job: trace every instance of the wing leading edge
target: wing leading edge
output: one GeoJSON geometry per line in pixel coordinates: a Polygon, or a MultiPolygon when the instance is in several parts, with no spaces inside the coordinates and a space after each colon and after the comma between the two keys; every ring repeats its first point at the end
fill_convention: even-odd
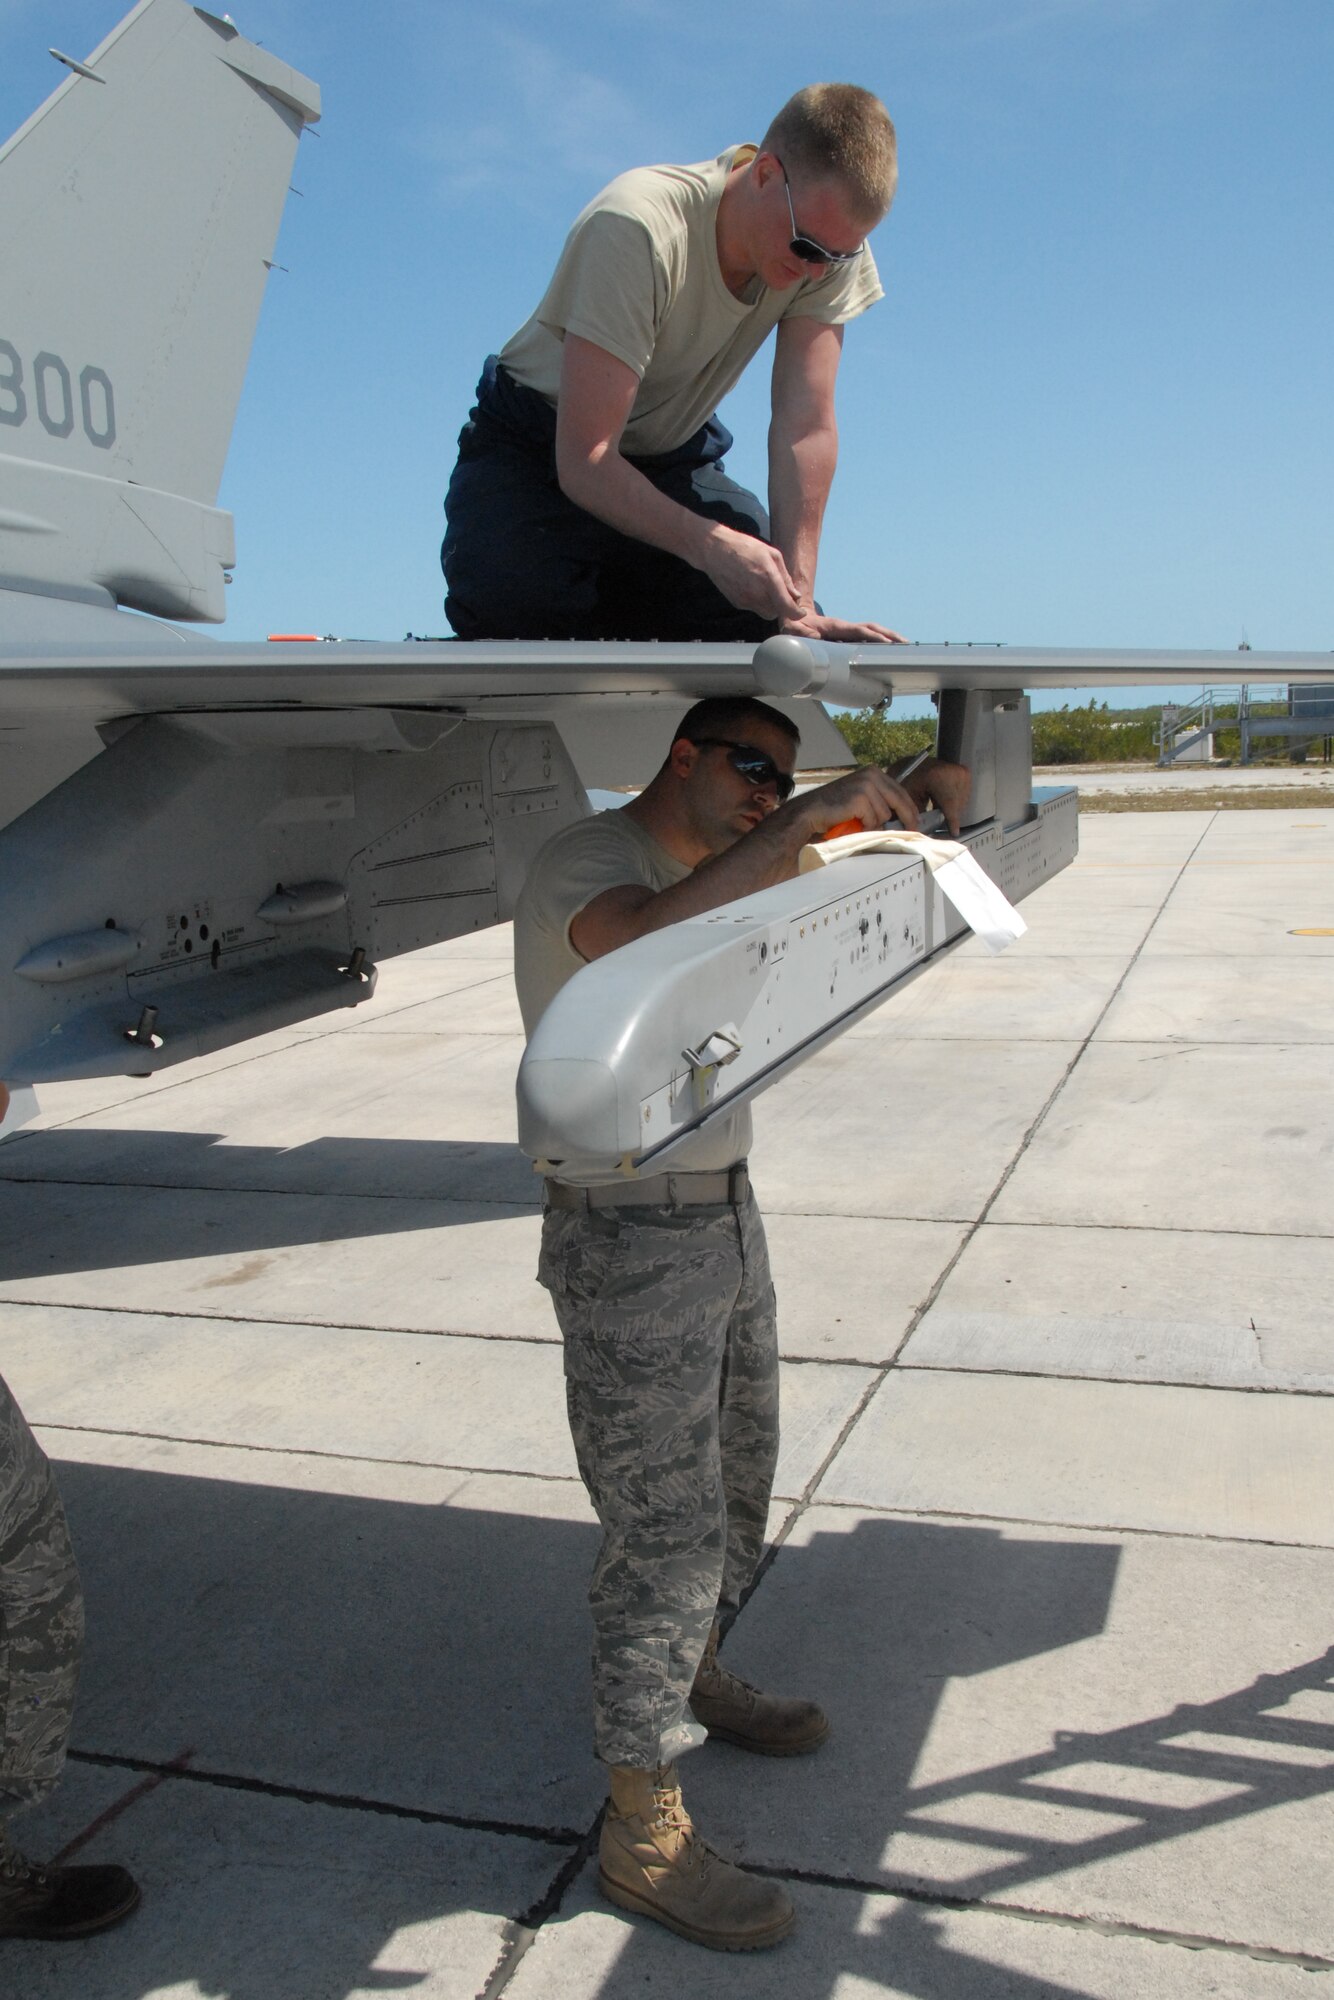
{"type": "Polygon", "coordinates": [[[1321,682],[1334,678],[1334,654],[1303,652],[1053,649],[1016,646],[841,646],[786,637],[751,646],[612,641],[336,643],[270,645],[207,641],[168,651],[129,645],[118,640],[71,646],[54,641],[0,644],[0,714],[18,718],[77,714],[99,722],[135,714],[241,706],[451,706],[552,698],[666,695],[692,700],[705,693],[753,693],[772,698],[811,696],[848,706],[956,689],[1011,690],[1257,682],[1321,682]]]}

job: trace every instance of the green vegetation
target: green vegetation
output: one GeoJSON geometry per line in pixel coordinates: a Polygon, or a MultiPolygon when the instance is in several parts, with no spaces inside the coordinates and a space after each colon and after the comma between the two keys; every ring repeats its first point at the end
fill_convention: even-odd
{"type": "Polygon", "coordinates": [[[1113,713],[1106,702],[1100,705],[1091,699],[1086,706],[1043,711],[1033,715],[1033,760],[1036,765],[1156,761],[1154,730],[1160,712],[1155,709],[1113,713]]]}
{"type": "Polygon", "coordinates": [[[876,709],[867,709],[836,714],[833,719],[859,764],[889,764],[935,746],[936,720],[930,717],[915,720],[891,721],[887,715],[876,709]]]}
{"type": "MultiPolygon", "coordinates": [[[[1156,762],[1155,730],[1162,710],[1158,707],[1112,711],[1108,703],[1091,700],[1085,705],[1035,712],[1032,717],[1034,765],[1064,765],[1156,762]]],[[[932,746],[936,732],[933,718],[895,721],[887,714],[871,708],[834,715],[834,720],[859,763],[888,764],[932,746]]],[[[1289,748],[1280,738],[1253,743],[1252,762],[1285,763],[1289,748]]],[[[1237,728],[1215,727],[1215,756],[1223,760],[1239,756],[1240,740],[1237,728]]],[[[1252,704],[1252,716],[1285,714],[1284,703],[1252,704]]],[[[1237,714],[1234,704],[1215,708],[1216,725],[1237,714]]]]}
{"type": "MultiPolygon", "coordinates": [[[[1158,710],[1111,712],[1107,703],[1090,702],[1086,706],[1037,712],[1032,717],[1035,764],[1152,761],[1157,757],[1152,736],[1158,710]]],[[[889,763],[933,746],[935,738],[934,718],[896,721],[872,708],[835,716],[836,723],[859,763],[889,763]]]]}

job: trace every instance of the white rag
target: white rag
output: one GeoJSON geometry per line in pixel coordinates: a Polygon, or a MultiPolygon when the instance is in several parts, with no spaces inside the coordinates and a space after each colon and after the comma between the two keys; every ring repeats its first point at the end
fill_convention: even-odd
{"type": "Polygon", "coordinates": [[[958,842],[900,829],[859,832],[804,846],[799,857],[799,873],[808,873],[851,855],[878,852],[902,852],[923,860],[952,906],[994,955],[1026,932],[1025,921],[975,859],[970,850],[958,842]]]}

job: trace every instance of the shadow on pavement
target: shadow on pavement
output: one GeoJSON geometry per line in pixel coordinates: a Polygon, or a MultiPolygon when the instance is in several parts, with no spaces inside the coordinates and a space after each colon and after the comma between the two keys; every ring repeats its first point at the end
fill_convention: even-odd
{"type": "Polygon", "coordinates": [[[542,1194],[537,1175],[515,1145],[484,1141],[331,1139],[289,1149],[224,1145],[215,1135],[122,1131],[45,1132],[0,1149],[0,1182],[8,1191],[0,1218],[0,1285],[38,1276],[377,1236],[537,1210],[542,1194]]]}
{"type": "MultiPolygon", "coordinates": [[[[507,1480],[499,1512],[497,1484],[437,1474],[431,1500],[241,1484],[161,1471],[66,1463],[59,1470],[87,1581],[90,1635],[76,1739],[79,1753],[164,1765],[189,1746],[191,1774],[165,1780],[151,1806],[176,1826],[171,1874],[156,1885],[153,1922],[119,1935],[117,2000],[136,2000],[176,1981],[228,2000],[330,2000],[417,1983],[376,1964],[402,1929],[472,1912],[530,1919],[593,1825],[603,1789],[590,1753],[584,1591],[597,1531],[577,1517],[569,1483],[507,1480]],[[355,1843],[390,1816],[406,1857],[446,1832],[473,1857],[469,1870],[403,1864],[340,1898],[336,1920],[313,1929],[270,1878],[302,1867],[299,1793],[355,1808],[332,1814],[355,1843]],[[225,1789],[208,1776],[240,1780],[255,1805],[210,1857],[210,1914],[203,1923],[187,1889],[225,1789]],[[274,1859],[274,1825],[295,1812],[290,1851],[274,1859]],[[525,1888],[505,1893],[523,1855],[525,1888]]],[[[988,1898],[1023,1906],[1025,1883],[1334,1787],[1334,1730],[1290,1711],[1303,1689],[1329,1690],[1330,1655],[1220,1698],[1096,1734],[1062,1736],[1046,1754],[976,1766],[951,1780],[912,1782],[946,1685],[1092,1638],[1104,1629],[1120,1556],[1115,1543],[1023,1537],[973,1525],[861,1518],[850,1531],[781,1550],[774,1575],[802,1565],[799,1598],[822,1611],[781,1634],[784,1674],[818,1658],[831,1622],[856,1617],[857,1667],[841,1677],[829,1649],[838,1730],[826,1753],[781,1772],[785,1785],[834,1787],[841,1819],[857,1818],[855,1865],[828,1869],[799,1811],[785,1811],[774,1868],[846,1885],[846,1930],[823,1933],[820,1981],[802,1999],[830,2000],[844,1974],[933,2000],[1077,2000],[1076,1989],[960,1955],[921,1902],[866,1906],[858,1888],[902,1889],[947,1904],[988,1898]],[[1009,1828],[1009,1801],[1097,1811],[1100,1829],[1024,1839],[1009,1828]],[[1123,1774],[1181,1772],[1213,1781],[1191,1802],[1145,1806],[1123,1774]],[[940,1873],[894,1865],[890,1841],[923,1832],[952,1851],[940,1873]]],[[[654,1989],[664,1938],[634,1926],[597,1992],[606,2000],[654,1989]]],[[[781,1953],[737,1962],[731,1982],[747,1994],[794,1994],[781,1953]]],[[[150,1809],[135,1805],[95,1849],[135,1862],[135,1835],[150,1809]]],[[[679,1946],[682,1979],[697,1962],[679,1946]]]]}

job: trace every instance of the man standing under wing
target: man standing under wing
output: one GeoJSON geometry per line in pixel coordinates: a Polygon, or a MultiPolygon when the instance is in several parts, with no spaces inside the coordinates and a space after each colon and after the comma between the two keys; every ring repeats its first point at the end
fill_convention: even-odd
{"type": "Polygon", "coordinates": [[[757,641],[779,631],[850,642],[898,639],[886,626],[824,616],[813,596],[822,521],[838,454],[834,396],[845,324],[884,296],[866,236],[887,215],[897,180],[895,133],[883,103],[853,84],[815,84],[797,93],[776,116],[760,145],[734,145],[713,161],[641,168],[619,176],[576,218],[547,291],[533,315],[485,366],[446,498],[446,614],[461,639],[578,638],[757,641]],[[731,440],[715,409],[775,327],[768,479],[769,510],[721,471],[731,440]]]}
{"type": "MultiPolygon", "coordinates": [[[[813,1701],[764,1695],[727,1671],[716,1654],[761,1556],[778,1442],[778,1368],[774,1297],[761,1218],[747,1181],[750,1112],[742,1108],[682,1144],[668,1173],[629,1179],[600,1161],[562,1160],[547,1184],[539,1278],[550,1290],[564,1341],[568,1409],[581,1474],[604,1530],[593,1578],[595,1750],[610,1769],[610,1798],[601,1838],[600,1885],[609,1899],[714,1949],[757,1949],[786,1936],[796,1916],[782,1889],[719,1858],[695,1836],[676,1781],[675,1758],[711,1733],[750,1750],[782,1756],[816,1749],[830,1726],[813,1701]]],[[[530,1035],[557,990],[586,963],[644,935],[794,876],[801,846],[850,817],[876,827],[895,816],[915,828],[918,805],[937,792],[953,831],[968,778],[956,765],[931,763],[914,772],[907,789],[878,768],[864,768],[793,798],[798,731],[785,715],[749,696],[700,701],[681,721],[665,764],[637,799],[565,829],[539,854],[515,910],[515,973],[526,1033],[530,1035]]]]}

